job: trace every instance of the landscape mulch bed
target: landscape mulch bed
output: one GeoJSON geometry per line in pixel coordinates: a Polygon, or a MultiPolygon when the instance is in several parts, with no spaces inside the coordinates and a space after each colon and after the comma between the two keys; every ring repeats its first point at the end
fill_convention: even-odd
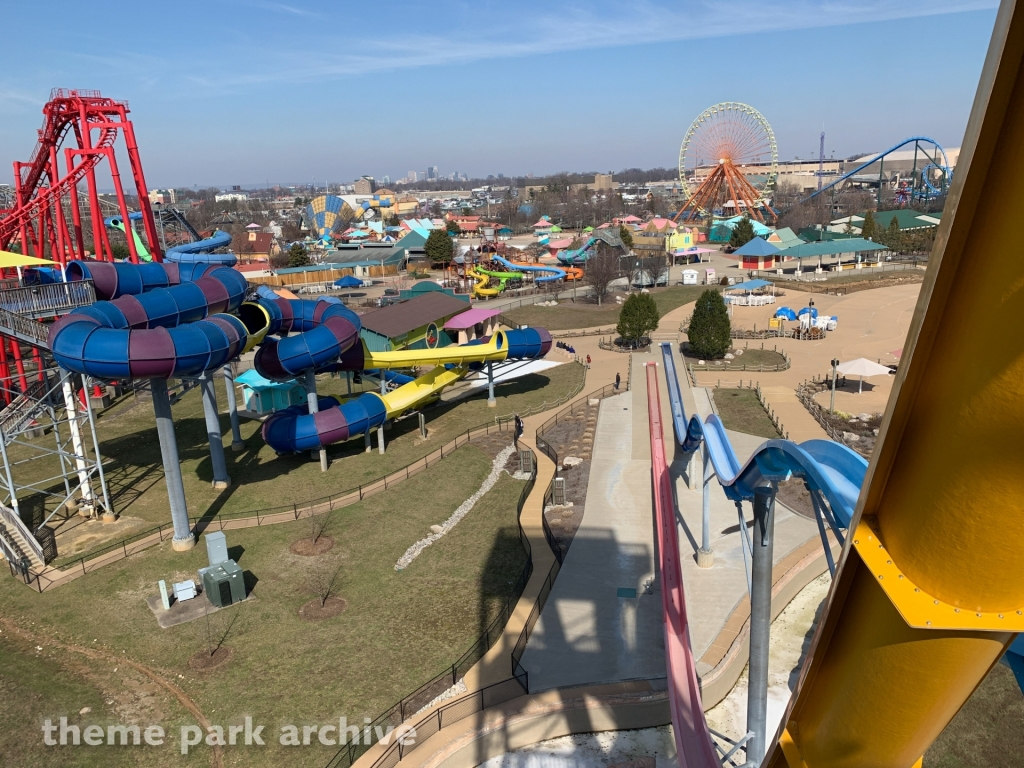
{"type": "Polygon", "coordinates": [[[554,449],[560,458],[573,457],[583,459],[582,463],[572,467],[560,469],[557,476],[565,479],[565,501],[573,503],[572,507],[556,508],[546,511],[545,516],[552,534],[563,555],[567,552],[583,520],[585,510],[594,438],[599,405],[588,405],[578,412],[562,420],[547,431],[543,437],[554,449]]]}
{"type": "Polygon", "coordinates": [[[211,655],[209,651],[204,649],[191,656],[188,662],[189,667],[196,671],[209,671],[221,666],[228,662],[233,657],[233,652],[231,648],[224,646],[220,646],[211,655]]]}
{"type": "Polygon", "coordinates": [[[335,543],[334,539],[328,535],[322,534],[314,544],[311,537],[300,539],[292,543],[289,547],[289,551],[293,554],[303,556],[317,556],[325,553],[329,551],[334,547],[335,543]]]}
{"type": "Polygon", "coordinates": [[[315,599],[303,605],[298,611],[298,615],[303,619],[307,621],[319,621],[337,616],[347,608],[347,601],[342,598],[334,596],[329,596],[322,606],[319,599],[315,599]]]}

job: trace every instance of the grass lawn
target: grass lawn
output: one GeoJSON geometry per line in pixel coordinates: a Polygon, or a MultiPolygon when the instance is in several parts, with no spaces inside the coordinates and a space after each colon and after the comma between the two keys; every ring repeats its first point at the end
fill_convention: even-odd
{"type": "MultiPolygon", "coordinates": [[[[241,426],[245,449],[237,454],[230,450],[230,428],[223,384],[218,382],[227,469],[233,483],[225,492],[211,489],[212,474],[199,389],[191,391],[174,407],[175,425],[187,504],[191,516],[249,512],[309,501],[358,486],[416,461],[468,429],[492,420],[495,416],[553,401],[577,388],[586,372],[581,365],[564,365],[495,386],[497,408],[487,408],[485,391],[457,403],[440,402],[425,409],[428,433],[426,441],[419,437],[417,418],[410,418],[393,424],[385,433],[386,453],[379,455],[374,437],[372,453],[365,453],[363,436],[327,448],[332,467],[325,475],[307,454],[279,456],[265,444],[260,433],[261,422],[242,419],[241,426]]],[[[57,534],[58,564],[70,557],[78,557],[106,542],[170,520],[162,465],[151,401],[129,397],[99,415],[97,429],[112,501],[123,522],[97,529],[96,537],[85,537],[74,546],[62,546],[62,534],[57,534]]],[[[19,476],[28,480],[55,475],[56,459],[48,457],[18,466],[19,476]]],[[[42,495],[20,497],[22,516],[37,524],[42,520],[42,495]]],[[[345,379],[322,376],[317,387],[322,394],[345,394],[345,379]]],[[[26,450],[16,446],[10,453],[26,450]]]]}
{"type": "Polygon", "coordinates": [[[712,390],[715,404],[725,427],[732,430],[767,438],[780,438],[779,434],[759,402],[755,391],[750,389],[734,389],[722,388],[712,390]]]}
{"type": "Polygon", "coordinates": [[[781,370],[785,370],[785,357],[780,353],[771,349],[747,348],[739,355],[735,356],[732,360],[721,360],[721,365],[716,365],[714,361],[706,361],[707,365],[699,366],[698,362],[701,358],[694,356],[688,345],[684,343],[683,354],[686,365],[693,365],[696,369],[710,370],[750,371],[757,372],[761,370],[768,371],[781,370]]]}
{"type": "MultiPolygon", "coordinates": [[[[574,304],[562,299],[560,304],[554,307],[526,306],[503,313],[507,317],[518,324],[545,328],[549,330],[563,330],[615,325],[618,321],[620,306],[613,300],[599,306],[588,301],[579,301],[574,304]]],[[[649,292],[655,301],[662,316],[674,309],[696,300],[706,288],[702,286],[675,286],[671,287],[654,289],[649,292]]]]}
{"type": "MultiPolygon", "coordinates": [[[[207,563],[203,541],[189,553],[174,553],[166,543],[40,596],[11,578],[0,579],[0,613],[41,638],[57,637],[64,642],[126,655],[179,685],[214,724],[238,724],[249,714],[272,735],[265,748],[227,748],[225,764],[253,766],[323,766],[336,749],[320,745],[288,750],[276,744],[280,724],[327,724],[343,716],[351,723],[374,717],[460,658],[500,610],[525,563],[516,525],[516,503],[524,483],[505,474],[449,534],[426,550],[402,573],[393,566],[405,550],[446,518],[477,489],[491,468],[491,459],[472,444],[418,476],[360,504],[335,511],[327,529],[336,546],[324,556],[342,566],[337,592],[349,605],[340,616],[312,623],[299,618],[297,609],[315,597],[309,581],[314,559],[290,554],[289,544],[308,535],[308,521],[228,532],[230,552],[245,571],[251,599],[209,616],[210,632],[234,654],[224,666],[205,673],[193,672],[186,661],[208,645],[204,618],[161,631],[145,602],[161,577],[169,582],[195,577],[195,569],[207,563]]],[[[64,653],[40,662],[18,649],[7,655],[0,674],[4,692],[42,690],[39,696],[0,696],[0,719],[5,725],[3,737],[21,746],[40,743],[40,719],[91,706],[101,724],[119,719],[97,703],[95,692],[75,676],[76,653],[64,653]],[[66,684],[43,686],[37,682],[60,669],[66,684]]],[[[165,709],[161,724],[175,733],[188,719],[181,709],[165,709]]],[[[181,764],[175,744],[146,750],[170,764],[181,764]]],[[[18,765],[71,765],[26,746],[37,757],[18,765]]],[[[106,681],[103,690],[108,699],[121,692],[106,681]]],[[[142,765],[160,764],[154,756],[142,765]]],[[[195,764],[209,764],[209,754],[195,764]]]]}

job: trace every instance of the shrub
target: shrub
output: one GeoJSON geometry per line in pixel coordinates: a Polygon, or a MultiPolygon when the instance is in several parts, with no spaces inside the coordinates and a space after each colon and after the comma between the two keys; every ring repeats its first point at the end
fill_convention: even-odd
{"type": "Polygon", "coordinates": [[[690,347],[694,355],[706,359],[719,359],[727,352],[731,344],[730,332],[731,328],[727,310],[721,294],[717,291],[710,289],[703,292],[697,301],[689,325],[688,335],[690,347]]]}

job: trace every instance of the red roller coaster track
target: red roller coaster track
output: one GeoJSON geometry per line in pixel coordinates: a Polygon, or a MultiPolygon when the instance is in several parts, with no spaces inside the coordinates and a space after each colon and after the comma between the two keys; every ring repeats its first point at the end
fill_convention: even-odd
{"type": "MultiPolygon", "coordinates": [[[[48,258],[63,264],[86,254],[79,186],[84,179],[92,230],[93,258],[111,260],[113,256],[100,208],[95,172],[101,162],[106,159],[122,217],[127,223],[129,212],[116,161],[115,143],[120,133],[123,137],[139,202],[146,238],[155,259],[159,261],[162,257],[132,123],[127,117],[129,111],[127,103],[104,97],[97,91],[54,89],[43,109],[44,121],[38,132],[38,141],[28,162],[14,162],[15,200],[12,209],[0,209],[0,249],[6,249],[12,241],[19,241],[22,253],[48,258]],[[58,161],[62,149],[64,157],[64,171],[58,161]],[[70,146],[62,146],[71,136],[70,146]]],[[[138,263],[139,257],[133,237],[127,237],[127,244],[132,262],[138,263]]]]}

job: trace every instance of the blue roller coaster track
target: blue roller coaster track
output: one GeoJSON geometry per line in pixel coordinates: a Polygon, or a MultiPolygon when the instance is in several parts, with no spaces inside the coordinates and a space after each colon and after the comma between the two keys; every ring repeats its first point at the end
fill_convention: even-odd
{"type": "Polygon", "coordinates": [[[876,163],[882,162],[884,168],[884,158],[894,152],[910,144],[918,145],[922,143],[930,144],[935,148],[935,152],[930,154],[922,149],[922,158],[927,164],[920,170],[921,188],[915,191],[915,196],[935,195],[940,194],[947,189],[952,178],[952,170],[949,165],[949,161],[944,149],[934,140],[925,136],[915,136],[903,140],[859,165],[801,200],[797,204],[804,203],[841,184],[876,163]],[[939,171],[942,179],[938,187],[933,184],[929,174],[934,171],[939,171]]]}

